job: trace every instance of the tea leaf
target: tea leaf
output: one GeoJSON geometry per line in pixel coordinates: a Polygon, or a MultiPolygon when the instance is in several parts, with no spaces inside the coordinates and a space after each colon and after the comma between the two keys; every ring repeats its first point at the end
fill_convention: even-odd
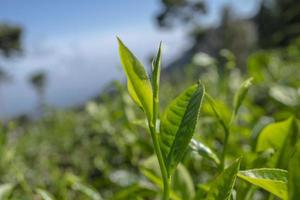
{"type": "Polygon", "coordinates": [[[256,169],[241,171],[238,173],[238,177],[251,183],[252,184],[262,188],[279,197],[283,199],[287,199],[287,185],[288,177],[287,179],[288,174],[286,170],[278,169],[266,168],[262,168],[260,169],[256,169]]]}
{"type": "MultiPolygon", "coordinates": [[[[142,174],[146,177],[158,187],[161,189],[163,189],[163,183],[161,179],[152,172],[150,170],[144,169],[142,168],[141,170],[142,174]]],[[[175,200],[181,200],[172,190],[170,193],[170,199],[175,200]]]]}
{"type": "Polygon", "coordinates": [[[217,165],[220,164],[220,161],[217,155],[208,147],[204,144],[194,139],[192,139],[190,145],[190,147],[200,155],[215,162],[217,165]]]}
{"type": "Polygon", "coordinates": [[[78,191],[84,194],[88,197],[93,200],[101,200],[103,199],[101,195],[95,189],[88,185],[81,182],[80,178],[72,174],[67,174],[67,179],[71,186],[73,190],[78,191]]]}
{"type": "Polygon", "coordinates": [[[204,94],[204,86],[200,83],[197,85],[195,85],[189,88],[185,91],[179,96],[171,102],[165,111],[161,120],[160,131],[160,139],[162,151],[164,155],[168,171],[170,175],[178,163],[182,158],[193,135],[202,101],[204,94]]]}
{"type": "Polygon", "coordinates": [[[230,199],[232,190],[234,186],[237,175],[240,165],[240,159],[234,162],[234,163],[223,171],[214,181],[211,186],[207,196],[206,200],[228,200],[230,199]]]}
{"type": "Polygon", "coordinates": [[[1,199],[6,199],[7,195],[8,197],[10,193],[11,194],[12,191],[15,185],[16,184],[9,183],[5,183],[7,184],[1,184],[0,187],[0,199],[3,200],[1,199]]]}
{"type": "Polygon", "coordinates": [[[172,187],[176,194],[177,193],[181,198],[182,199],[191,200],[194,198],[195,194],[195,189],[193,181],[191,176],[187,169],[184,166],[184,165],[179,164],[172,178],[172,187]]]}
{"type": "Polygon", "coordinates": [[[157,123],[156,123],[159,110],[159,87],[160,79],[161,61],[161,43],[160,43],[156,58],[153,60],[152,65],[152,79],[153,97],[153,116],[154,122],[153,120],[153,124],[155,127],[157,123]]]}
{"type": "MultiPolygon", "coordinates": [[[[140,166],[140,169],[144,176],[146,176],[151,182],[155,184],[158,188],[163,189],[163,183],[161,179],[161,174],[159,170],[159,164],[156,156],[154,155],[151,156],[143,161],[140,166]]],[[[183,166],[177,169],[175,173],[176,174],[181,178],[181,182],[185,182],[184,183],[185,186],[182,188],[176,188],[176,190],[174,191],[181,193],[189,188],[188,190],[193,190],[189,187],[194,187],[192,186],[194,185],[190,186],[192,184],[188,178],[183,178],[181,177],[185,176],[183,172],[182,171],[183,166]],[[179,190],[183,190],[184,191],[179,191],[179,190]]],[[[170,198],[174,200],[180,200],[179,196],[173,191],[171,191],[170,198]]]]}
{"type": "Polygon", "coordinates": [[[43,200],[54,200],[54,199],[51,194],[50,194],[46,191],[42,189],[36,189],[36,192],[41,196],[43,200]]]}
{"type": "Polygon", "coordinates": [[[128,48],[124,45],[122,41],[118,38],[119,46],[119,52],[121,60],[122,65],[127,77],[127,84],[129,93],[134,101],[140,106],[142,107],[148,118],[148,121],[152,119],[153,108],[152,91],[151,83],[147,74],[143,66],[140,62],[128,48]]]}
{"type": "Polygon", "coordinates": [[[81,192],[91,199],[94,200],[101,200],[103,199],[99,193],[93,188],[89,186],[79,182],[75,182],[77,183],[74,183],[72,187],[73,189],[81,192]]]}
{"type": "Polygon", "coordinates": [[[160,43],[158,51],[155,59],[153,60],[152,65],[152,86],[154,91],[157,91],[155,90],[159,87],[160,79],[161,63],[161,46],[162,44],[160,43]]]}
{"type": "Polygon", "coordinates": [[[284,121],[272,123],[268,125],[263,129],[258,138],[256,149],[259,152],[267,150],[269,148],[280,149],[282,146],[284,142],[290,131],[291,126],[293,121],[292,117],[284,121]]]}
{"type": "Polygon", "coordinates": [[[249,88],[252,84],[253,79],[252,77],[243,82],[235,95],[234,100],[233,106],[234,108],[234,115],[236,115],[237,114],[240,107],[244,99],[248,92],[249,88]]]}

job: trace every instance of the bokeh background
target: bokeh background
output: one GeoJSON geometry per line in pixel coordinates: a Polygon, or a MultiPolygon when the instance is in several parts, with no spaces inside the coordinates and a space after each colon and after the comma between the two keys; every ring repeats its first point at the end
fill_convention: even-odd
{"type": "MultiPolygon", "coordinates": [[[[231,141],[231,157],[237,156],[241,152],[245,152],[244,168],[252,164],[256,138],[260,131],[266,124],[293,116],[299,117],[300,97],[300,2],[295,0],[152,0],[76,1],[0,0],[0,118],[2,124],[0,134],[0,183],[5,187],[8,199],[41,199],[35,188],[43,189],[57,199],[152,199],[159,190],[139,172],[142,160],[152,155],[150,138],[143,127],[143,115],[133,104],[126,93],[125,78],[119,59],[116,36],[120,37],[150,71],[151,61],[158,47],[159,42],[163,41],[162,107],[183,88],[201,78],[207,86],[207,91],[220,102],[224,116],[229,115],[233,95],[242,81],[247,77],[254,76],[254,85],[243,108],[239,125],[234,131],[241,133],[231,141]]],[[[204,106],[203,117],[199,129],[201,133],[198,137],[212,147],[218,154],[223,140],[222,129],[218,127],[211,111],[204,106]]],[[[210,162],[202,160],[201,156],[184,159],[186,167],[191,173],[193,181],[197,185],[210,179],[216,171],[210,162]]],[[[259,191],[253,199],[264,199],[268,197],[263,191],[259,191]]],[[[275,165],[271,161],[269,166],[275,165]]]]}
{"type": "MultiPolygon", "coordinates": [[[[32,1],[3,1],[1,3],[0,17],[2,24],[6,24],[20,29],[19,36],[14,39],[19,42],[20,50],[19,55],[12,55],[8,58],[2,57],[1,65],[6,74],[14,78],[11,82],[1,89],[1,118],[7,118],[16,117],[21,114],[31,115],[37,104],[36,94],[29,81],[31,75],[42,71],[47,77],[44,94],[47,105],[59,107],[77,106],[98,95],[105,85],[114,79],[121,80],[122,76],[118,54],[116,36],[121,37],[137,55],[142,61],[148,61],[155,50],[159,41],[164,41],[164,59],[167,64],[180,57],[183,52],[191,47],[194,38],[188,36],[189,32],[196,27],[190,19],[181,24],[177,18],[193,17],[197,24],[209,27],[217,27],[221,22],[224,5],[232,7],[232,14],[243,18],[255,16],[259,8],[259,1],[244,1],[238,2],[221,0],[208,2],[205,9],[206,13],[198,19],[202,12],[202,7],[192,12],[181,13],[186,8],[172,8],[173,11],[163,14],[167,8],[161,1],[149,1],[143,2],[131,0],[127,1],[99,1],[83,2],[59,1],[50,2],[32,1]],[[158,21],[157,18],[165,16],[164,20],[158,21]],[[173,25],[172,29],[167,26],[173,25]],[[187,22],[191,24],[186,26],[187,22]]],[[[207,45],[200,45],[207,49],[207,45]]]]}

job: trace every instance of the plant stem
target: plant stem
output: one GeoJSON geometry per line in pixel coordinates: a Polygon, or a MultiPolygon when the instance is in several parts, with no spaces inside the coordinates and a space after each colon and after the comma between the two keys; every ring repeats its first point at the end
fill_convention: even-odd
{"type": "Polygon", "coordinates": [[[221,159],[220,170],[223,171],[225,167],[225,163],[227,151],[228,142],[229,138],[230,132],[229,128],[225,128],[224,126],[225,137],[223,147],[222,156],[221,154],[221,159]]]}
{"type": "Polygon", "coordinates": [[[223,127],[225,135],[224,141],[222,154],[220,167],[221,171],[223,171],[225,167],[226,156],[227,152],[228,141],[230,136],[231,131],[230,130],[231,126],[234,121],[236,116],[235,113],[232,113],[231,118],[228,124],[228,125],[223,124],[223,127]]]}
{"type": "Polygon", "coordinates": [[[157,156],[161,172],[162,176],[163,182],[164,187],[163,196],[162,200],[169,200],[170,190],[170,183],[166,167],[164,162],[162,153],[160,147],[156,131],[155,132],[155,128],[151,122],[150,128],[151,134],[151,135],[154,147],[155,152],[157,156]]]}
{"type": "Polygon", "coordinates": [[[159,101],[159,84],[160,80],[161,58],[161,42],[159,48],[157,55],[157,56],[153,63],[152,81],[153,95],[153,114],[152,119],[148,119],[149,125],[150,130],[155,152],[157,156],[162,176],[164,189],[163,190],[163,195],[162,200],[169,200],[170,192],[170,181],[168,173],[166,167],[165,163],[160,146],[156,129],[158,115],[159,101]]]}
{"type": "Polygon", "coordinates": [[[154,93],[153,104],[153,118],[149,125],[150,130],[153,143],[155,152],[156,153],[160,168],[162,176],[164,188],[163,192],[163,196],[162,200],[169,200],[170,190],[170,183],[168,174],[160,146],[156,129],[156,125],[158,109],[158,93],[156,92],[154,93]]]}

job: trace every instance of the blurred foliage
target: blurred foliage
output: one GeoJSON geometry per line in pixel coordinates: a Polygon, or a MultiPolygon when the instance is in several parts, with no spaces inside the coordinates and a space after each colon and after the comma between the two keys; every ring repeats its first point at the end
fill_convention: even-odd
{"type": "Polygon", "coordinates": [[[22,31],[20,27],[6,24],[1,24],[0,22],[0,52],[5,56],[9,56],[13,53],[18,52],[21,50],[21,35],[22,31]]]}
{"type": "Polygon", "coordinates": [[[156,16],[157,20],[159,26],[167,28],[168,27],[169,28],[177,24],[176,22],[181,22],[186,25],[187,23],[191,24],[195,24],[194,25],[199,23],[199,16],[202,14],[206,13],[206,6],[203,0],[161,0],[162,7],[162,11],[156,16]]]}
{"type": "Polygon", "coordinates": [[[257,25],[258,34],[259,38],[259,46],[270,48],[270,47],[285,46],[289,44],[289,43],[300,35],[300,2],[297,0],[275,0],[269,1],[264,0],[262,3],[259,11],[254,19],[257,25]]]}

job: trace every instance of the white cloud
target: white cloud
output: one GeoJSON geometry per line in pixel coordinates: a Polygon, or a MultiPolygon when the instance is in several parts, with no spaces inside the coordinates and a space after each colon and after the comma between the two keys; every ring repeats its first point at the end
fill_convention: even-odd
{"type": "Polygon", "coordinates": [[[176,55],[181,52],[187,43],[184,39],[184,33],[180,31],[174,32],[160,32],[150,27],[129,27],[129,28],[117,31],[116,33],[101,31],[96,31],[92,33],[65,35],[58,38],[44,38],[43,40],[30,43],[26,47],[24,56],[5,61],[6,69],[14,77],[14,81],[10,85],[2,86],[2,98],[5,104],[5,117],[10,117],[34,109],[36,99],[35,94],[27,81],[30,74],[35,71],[41,69],[46,71],[48,76],[47,101],[48,105],[61,106],[66,106],[75,105],[83,102],[92,96],[97,95],[103,86],[109,81],[113,79],[117,79],[121,80],[123,76],[119,68],[118,48],[115,35],[118,35],[142,61],[146,61],[149,55],[157,50],[159,42],[163,40],[164,46],[164,60],[169,60],[176,55]]]}

